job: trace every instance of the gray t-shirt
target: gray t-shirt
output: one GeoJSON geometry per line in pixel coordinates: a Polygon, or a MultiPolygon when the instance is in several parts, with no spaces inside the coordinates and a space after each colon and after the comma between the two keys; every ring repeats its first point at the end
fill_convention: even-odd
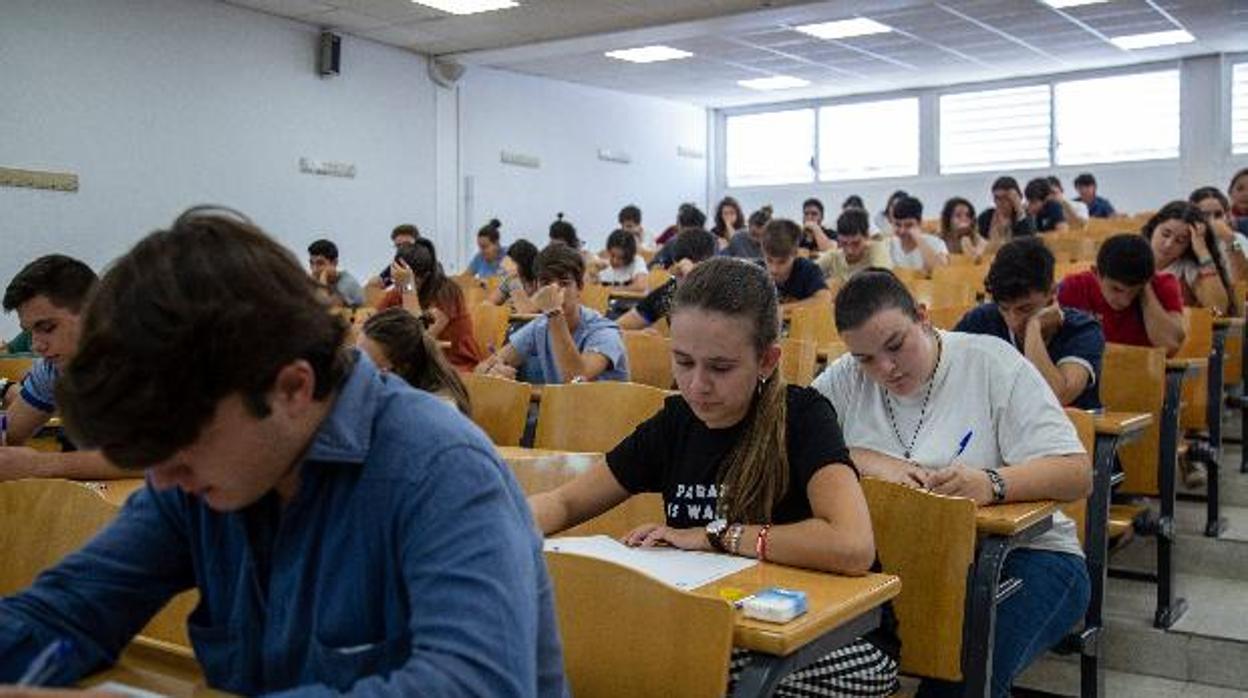
{"type": "MultiPolygon", "coordinates": [[[[915,441],[911,460],[923,468],[937,470],[948,466],[968,430],[973,434],[958,462],[971,467],[1000,469],[1041,457],[1086,453],[1074,428],[1042,376],[1023,355],[995,337],[941,331],[943,347],[923,425],[915,441]]],[[[811,385],[831,400],[837,414],[848,446],[876,451],[900,459],[905,454],[886,413],[884,389],[868,377],[853,356],[847,353],[822,372],[811,385]]],[[[1054,514],[1053,527],[1026,547],[1082,555],[1073,521],[1060,512],[1054,514]]],[[[918,425],[925,387],[909,398],[891,397],[897,429],[908,441],[918,425]]]]}

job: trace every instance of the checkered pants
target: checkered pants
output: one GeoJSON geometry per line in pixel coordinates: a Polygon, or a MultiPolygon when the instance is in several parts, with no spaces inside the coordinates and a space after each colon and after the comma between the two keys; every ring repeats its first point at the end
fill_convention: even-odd
{"type": "MultiPolygon", "coordinates": [[[[874,697],[889,696],[899,689],[897,663],[874,645],[862,638],[830,653],[784,678],[778,685],[774,695],[780,698],[874,697]]],[[[729,695],[733,690],[740,672],[750,659],[750,652],[734,648],[730,666],[729,695]]]]}

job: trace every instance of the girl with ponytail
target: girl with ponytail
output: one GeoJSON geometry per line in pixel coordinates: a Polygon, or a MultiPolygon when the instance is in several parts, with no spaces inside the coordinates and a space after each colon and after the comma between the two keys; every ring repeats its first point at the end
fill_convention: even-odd
{"type": "MultiPolygon", "coordinates": [[[[719,552],[842,574],[859,575],[875,567],[874,541],[867,507],[831,404],[814,390],[787,385],[780,373],[779,312],[775,286],[765,269],[742,260],[719,256],[696,267],[677,289],[670,317],[674,376],[681,394],[668,398],[662,410],[617,445],[600,464],[555,490],[530,498],[537,525],[551,535],[594,517],[640,492],[659,492],[663,496],[666,521],[642,525],[623,538],[626,544],[646,547],[658,545],[719,552]]],[[[890,609],[881,628],[799,670],[800,680],[781,682],[776,696],[885,696],[896,690],[898,644],[890,609]]]]}

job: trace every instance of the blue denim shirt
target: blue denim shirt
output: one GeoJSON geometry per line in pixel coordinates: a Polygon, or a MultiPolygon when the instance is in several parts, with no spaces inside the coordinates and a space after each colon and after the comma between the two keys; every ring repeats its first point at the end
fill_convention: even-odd
{"type": "Polygon", "coordinates": [[[60,636],[73,640],[76,654],[53,679],[66,684],[113,661],[135,633],[176,593],[197,586],[202,600],[189,619],[189,633],[209,686],[241,694],[289,691],[293,694],[532,696],[563,696],[566,692],[551,588],[537,534],[522,492],[482,432],[441,401],[379,371],[360,355],[302,463],[300,490],[281,512],[271,548],[267,593],[262,591],[242,512],[220,513],[177,489],[157,491],[149,484],[130,498],[113,524],[18,595],[0,600],[0,684],[19,677],[35,653],[60,636]]]}

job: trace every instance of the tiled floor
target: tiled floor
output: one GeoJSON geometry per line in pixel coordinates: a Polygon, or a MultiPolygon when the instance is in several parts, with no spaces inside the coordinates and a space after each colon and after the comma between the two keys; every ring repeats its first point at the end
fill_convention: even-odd
{"type": "MultiPolygon", "coordinates": [[[[1106,694],[1108,698],[1239,698],[1248,697],[1248,692],[1195,683],[1170,680],[1136,674],[1106,671],[1106,694]]],[[[1077,696],[1079,692],[1079,667],[1077,663],[1050,659],[1042,659],[1032,666],[1021,678],[1017,685],[1065,696],[1077,696]]]]}

